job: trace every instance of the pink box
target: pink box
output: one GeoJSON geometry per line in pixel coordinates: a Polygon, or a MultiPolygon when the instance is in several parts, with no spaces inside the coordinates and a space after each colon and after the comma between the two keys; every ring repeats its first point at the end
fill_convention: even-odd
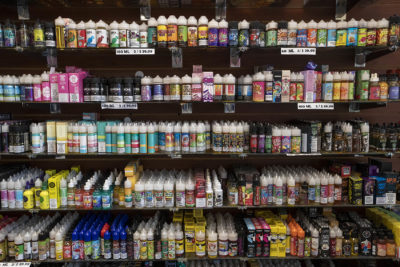
{"type": "Polygon", "coordinates": [[[48,81],[42,81],[41,88],[42,86],[42,101],[51,101],[51,97],[50,84],[48,81]]]}
{"type": "Polygon", "coordinates": [[[54,73],[49,75],[50,85],[51,102],[59,102],[59,75],[58,73],[54,73]]]}
{"type": "Polygon", "coordinates": [[[59,95],[59,102],[69,102],[69,88],[68,73],[62,73],[60,74],[59,75],[59,85],[58,89],[59,95]]]}
{"type": "Polygon", "coordinates": [[[203,72],[203,102],[213,102],[214,88],[213,72],[203,72]]]}
{"type": "Polygon", "coordinates": [[[78,73],[68,73],[69,81],[69,102],[75,103],[79,102],[83,102],[83,79],[87,76],[86,72],[81,71],[78,73]]]}
{"type": "Polygon", "coordinates": [[[304,81],[304,102],[314,102],[314,96],[316,92],[316,72],[313,70],[305,70],[307,71],[303,71],[304,81]]]}

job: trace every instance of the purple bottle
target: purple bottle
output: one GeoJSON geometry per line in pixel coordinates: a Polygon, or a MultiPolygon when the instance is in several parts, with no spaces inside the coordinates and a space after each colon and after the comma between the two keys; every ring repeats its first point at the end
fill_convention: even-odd
{"type": "Polygon", "coordinates": [[[213,19],[208,23],[208,46],[211,47],[217,47],[218,45],[218,33],[219,27],[218,22],[213,19]]]}
{"type": "Polygon", "coordinates": [[[228,21],[227,23],[224,19],[219,22],[218,43],[218,45],[221,47],[227,47],[228,45],[228,21]]]}

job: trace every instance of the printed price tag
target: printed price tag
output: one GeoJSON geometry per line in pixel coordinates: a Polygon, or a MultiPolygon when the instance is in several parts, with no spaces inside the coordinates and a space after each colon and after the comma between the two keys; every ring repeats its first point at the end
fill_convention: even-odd
{"type": "Polygon", "coordinates": [[[334,110],[334,103],[298,103],[297,105],[297,109],[300,110],[334,110]]]}
{"type": "Polygon", "coordinates": [[[31,265],[31,262],[2,262],[1,264],[0,262],[0,267],[27,267],[31,265]]]}
{"type": "Polygon", "coordinates": [[[125,49],[116,49],[116,55],[154,55],[155,53],[155,49],[151,48],[127,48],[125,49]]]}
{"type": "Polygon", "coordinates": [[[281,48],[281,55],[316,55],[316,48],[281,48]]]}
{"type": "Polygon", "coordinates": [[[138,107],[137,103],[113,103],[107,102],[105,103],[101,103],[101,109],[128,109],[137,110],[138,108],[138,107]]]}

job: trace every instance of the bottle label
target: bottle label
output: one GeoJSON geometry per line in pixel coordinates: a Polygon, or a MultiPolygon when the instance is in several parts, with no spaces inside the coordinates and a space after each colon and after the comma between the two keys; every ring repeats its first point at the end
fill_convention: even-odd
{"type": "Polygon", "coordinates": [[[162,42],[167,42],[167,25],[158,25],[157,28],[157,39],[159,43],[162,42]]]}
{"type": "MultiPolygon", "coordinates": [[[[229,248],[229,244],[227,240],[226,241],[220,240],[219,239],[218,246],[218,254],[221,256],[227,256],[228,254],[229,248]]],[[[197,242],[196,243],[197,245],[197,242]]]]}
{"type": "Polygon", "coordinates": [[[188,27],[188,38],[187,36],[188,42],[188,46],[191,47],[195,47],[199,44],[197,44],[198,34],[197,27],[195,26],[193,27],[188,27]]]}
{"type": "Polygon", "coordinates": [[[97,47],[102,47],[106,48],[109,47],[108,40],[108,31],[105,29],[97,29],[96,31],[97,43],[97,47]]]}
{"type": "Polygon", "coordinates": [[[178,39],[178,30],[177,25],[167,25],[167,41],[169,42],[176,43],[178,39]]]}
{"type": "Polygon", "coordinates": [[[198,34],[199,46],[207,46],[208,42],[208,26],[199,26],[198,29],[198,34]]]}
{"type": "Polygon", "coordinates": [[[218,255],[218,244],[217,240],[213,241],[210,241],[210,239],[207,243],[207,252],[209,257],[217,257],[218,255]]]}
{"type": "Polygon", "coordinates": [[[307,34],[307,46],[310,47],[314,47],[316,46],[317,38],[317,29],[308,29],[307,34]]]}
{"type": "Polygon", "coordinates": [[[297,37],[296,39],[297,47],[306,47],[307,45],[307,29],[298,29],[297,32],[297,37]]]}
{"type": "Polygon", "coordinates": [[[208,46],[218,46],[218,28],[209,28],[208,31],[208,46]]]}
{"type": "Polygon", "coordinates": [[[219,46],[227,46],[228,44],[228,29],[226,28],[220,28],[218,34],[218,38],[219,46]]]}

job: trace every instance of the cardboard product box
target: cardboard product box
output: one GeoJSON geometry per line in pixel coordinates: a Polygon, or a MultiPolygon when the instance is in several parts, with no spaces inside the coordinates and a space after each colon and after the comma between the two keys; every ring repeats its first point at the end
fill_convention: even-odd
{"type": "Polygon", "coordinates": [[[213,102],[214,90],[214,81],[213,72],[203,72],[203,81],[202,90],[203,98],[203,102],[213,102]]]}
{"type": "Polygon", "coordinates": [[[63,73],[59,74],[58,92],[59,98],[59,102],[69,102],[69,77],[68,73],[63,73]]]}
{"type": "Polygon", "coordinates": [[[282,71],[277,70],[273,70],[275,71],[272,71],[273,75],[273,84],[272,101],[275,102],[281,102],[282,86],[282,71]]]}
{"type": "Polygon", "coordinates": [[[397,175],[399,175],[395,172],[383,172],[383,177],[387,178],[386,179],[386,191],[385,195],[386,199],[385,201],[387,205],[392,205],[396,204],[396,188],[398,179],[397,175]]]}
{"type": "Polygon", "coordinates": [[[362,205],[363,195],[363,179],[357,176],[351,176],[349,179],[349,202],[354,205],[362,205]]]}
{"type": "Polygon", "coordinates": [[[305,70],[307,71],[303,71],[304,81],[304,102],[314,102],[314,98],[316,91],[316,80],[317,76],[315,71],[313,70],[305,70]]]}
{"type": "Polygon", "coordinates": [[[363,204],[366,205],[373,205],[374,203],[375,182],[375,179],[371,177],[363,177],[363,204]]]}
{"type": "Polygon", "coordinates": [[[51,73],[53,74],[49,74],[50,90],[51,98],[51,102],[59,102],[59,74],[57,73],[51,73]]]}
{"type": "Polygon", "coordinates": [[[392,163],[389,161],[373,158],[369,158],[369,164],[372,165],[376,165],[378,168],[378,173],[380,174],[384,172],[391,172],[392,170],[392,163]]]}
{"type": "Polygon", "coordinates": [[[246,241],[246,245],[247,255],[245,255],[249,258],[251,258],[255,257],[256,253],[256,244],[255,240],[256,230],[251,218],[244,218],[244,221],[246,225],[246,237],[247,235],[246,241]]]}
{"type": "Polygon", "coordinates": [[[375,180],[375,203],[378,205],[385,205],[386,203],[386,178],[378,176],[373,176],[373,177],[375,180]]]}
{"type": "Polygon", "coordinates": [[[83,81],[85,77],[86,79],[87,73],[85,72],[79,72],[77,73],[68,73],[69,87],[69,102],[74,103],[83,102],[83,81]]]}
{"type": "Polygon", "coordinates": [[[282,91],[281,102],[289,102],[290,94],[290,70],[282,70],[282,91]]]}
{"type": "Polygon", "coordinates": [[[263,218],[258,218],[258,220],[263,229],[263,251],[262,256],[265,257],[269,257],[270,255],[270,237],[271,229],[270,227],[263,218]]]}
{"type": "Polygon", "coordinates": [[[259,222],[257,218],[251,218],[252,222],[255,227],[255,241],[256,245],[255,254],[256,257],[260,257],[263,253],[263,247],[264,249],[263,242],[263,228],[259,222]]]}

